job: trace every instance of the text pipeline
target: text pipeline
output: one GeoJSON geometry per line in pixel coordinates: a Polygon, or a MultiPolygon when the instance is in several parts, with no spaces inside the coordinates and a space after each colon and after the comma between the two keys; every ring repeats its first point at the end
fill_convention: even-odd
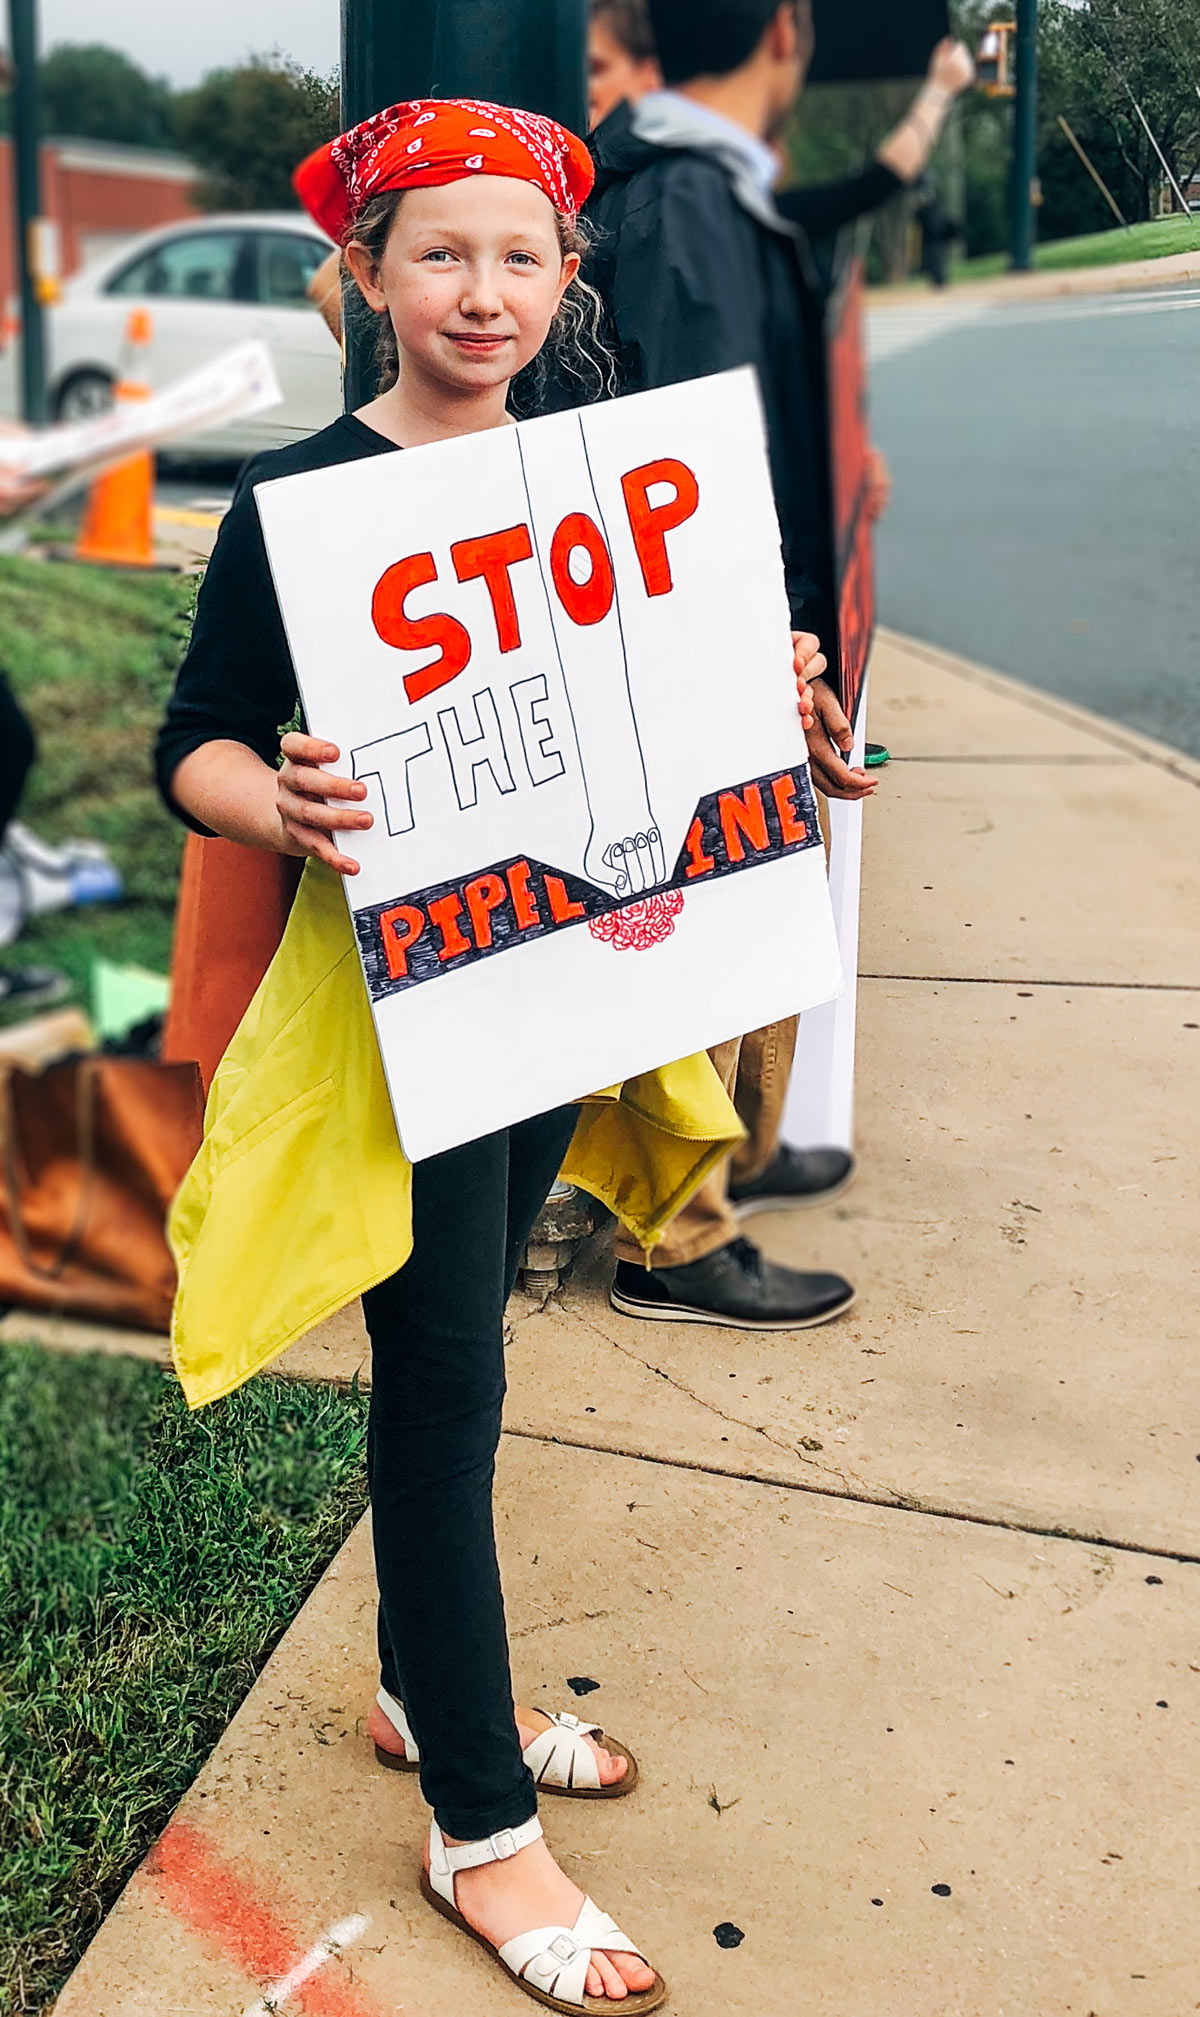
{"type": "MultiPolygon", "coordinates": [[[[522,856],[386,904],[366,907],[355,913],[355,926],[370,994],[374,1001],[515,946],[623,908],[595,885],[522,856]]],[[[673,873],[662,888],[682,890],[820,845],[821,838],[808,771],[804,768],[776,773],[707,796],[700,801],[673,873]]]]}

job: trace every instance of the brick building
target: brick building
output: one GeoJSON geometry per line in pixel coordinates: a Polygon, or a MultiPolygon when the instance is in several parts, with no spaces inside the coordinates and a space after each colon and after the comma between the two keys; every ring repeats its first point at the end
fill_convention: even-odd
{"type": "MultiPolygon", "coordinates": [[[[62,275],[64,279],[90,260],[147,230],[197,214],[191,193],[197,171],[183,156],[142,148],[68,137],[48,139],[42,147],[42,213],[57,224],[60,235],[62,275]]],[[[15,229],[11,139],[0,135],[0,300],[10,300],[18,285],[14,254],[15,229]]]]}

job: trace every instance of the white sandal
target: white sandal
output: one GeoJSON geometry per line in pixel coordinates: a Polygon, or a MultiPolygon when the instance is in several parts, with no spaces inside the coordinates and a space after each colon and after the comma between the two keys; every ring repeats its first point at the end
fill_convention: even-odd
{"type": "Polygon", "coordinates": [[[651,1965],[608,1915],[586,1897],[573,1927],[550,1925],[516,1936],[498,1949],[471,1927],[455,1903],[456,1873],[508,1859],[543,1836],[537,1816],[516,1829],[502,1831],[482,1840],[448,1848],[435,1821],[430,1828],[430,1872],[422,1871],[421,1890],[429,1904],[478,1943],[527,1994],[551,2010],[569,2013],[581,2011],[607,2017],[620,2010],[627,2017],[640,2017],[659,2008],[667,1996],[666,1984],[656,1971],[654,1987],[619,2000],[586,1996],[585,1987],[593,1951],[626,1953],[651,1965]]]}
{"type": "MultiPolygon", "coordinates": [[[[585,1723],[566,1711],[550,1716],[551,1727],[540,1733],[522,1754],[539,1790],[588,1799],[624,1797],[634,1790],[639,1776],[636,1758],[622,1744],[605,1736],[602,1727],[585,1723]],[[627,1771],[622,1779],[607,1785],[601,1784],[597,1757],[585,1740],[589,1736],[601,1741],[613,1755],[627,1760],[627,1771]]],[[[417,1771],[420,1756],[402,1704],[381,1687],[376,1702],[405,1745],[402,1758],[375,1744],[376,1760],[385,1768],[398,1771],[417,1771]]]]}

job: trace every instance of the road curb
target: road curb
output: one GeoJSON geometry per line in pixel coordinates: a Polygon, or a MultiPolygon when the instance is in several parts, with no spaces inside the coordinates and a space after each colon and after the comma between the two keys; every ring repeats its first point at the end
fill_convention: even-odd
{"type": "Polygon", "coordinates": [[[879,639],[985,690],[989,690],[1043,714],[1077,728],[1143,762],[1151,764],[1200,788],[1200,762],[1184,753],[1121,724],[1115,724],[1083,706],[1038,690],[1015,678],[984,667],[968,659],[885,626],[878,627],[879,639]]]}

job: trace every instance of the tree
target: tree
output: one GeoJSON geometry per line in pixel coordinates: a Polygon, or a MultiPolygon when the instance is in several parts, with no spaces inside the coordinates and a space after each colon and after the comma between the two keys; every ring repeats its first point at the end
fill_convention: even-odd
{"type": "MultiPolygon", "coordinates": [[[[49,136],[74,136],[161,149],[175,145],[172,96],[167,82],[150,77],[122,52],[104,45],[63,43],[53,48],[38,66],[42,100],[42,131],[49,136]]],[[[4,101],[5,125],[9,108],[4,101]]]]}
{"type": "Polygon", "coordinates": [[[1200,0],[1089,0],[1075,7],[1062,0],[1047,0],[1046,39],[1051,91],[1045,110],[1065,113],[1088,146],[1085,128],[1121,162],[1130,207],[1125,214],[1145,218],[1155,214],[1164,169],[1136,108],[1140,107],[1175,178],[1184,188],[1200,162],[1200,0]]]}
{"type": "Polygon", "coordinates": [[[176,100],[176,124],[180,145],[202,171],[196,195],[204,208],[238,210],[295,208],[296,204],[290,175],[304,157],[340,130],[337,79],[318,77],[277,53],[256,57],[240,68],[214,71],[176,100]]]}

